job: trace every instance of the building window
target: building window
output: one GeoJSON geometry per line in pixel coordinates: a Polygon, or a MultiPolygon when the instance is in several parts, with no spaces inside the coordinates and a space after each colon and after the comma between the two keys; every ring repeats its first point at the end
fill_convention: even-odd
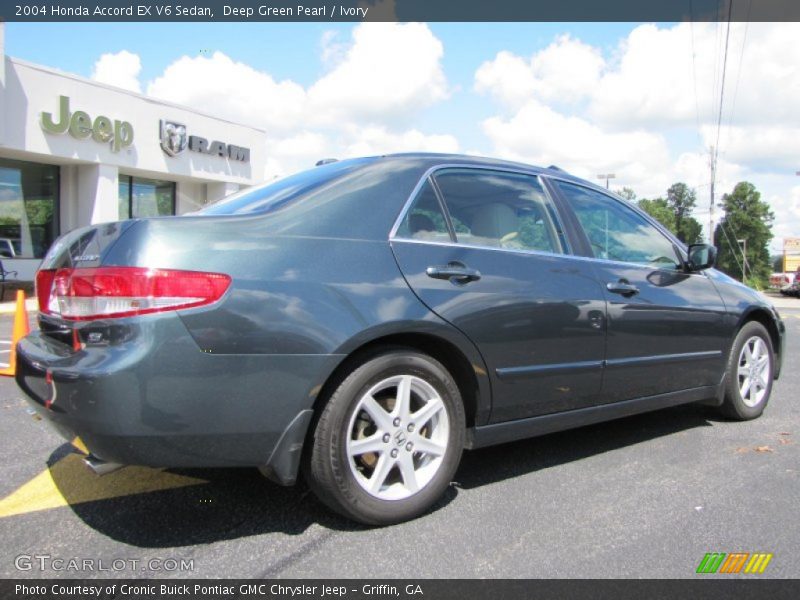
{"type": "Polygon", "coordinates": [[[55,166],[15,160],[0,159],[0,258],[42,258],[58,235],[58,216],[59,168],[55,166]]]}
{"type": "Polygon", "coordinates": [[[119,175],[119,219],[166,216],[175,215],[175,206],[176,186],[175,182],[142,178],[123,175],[119,175]]]}

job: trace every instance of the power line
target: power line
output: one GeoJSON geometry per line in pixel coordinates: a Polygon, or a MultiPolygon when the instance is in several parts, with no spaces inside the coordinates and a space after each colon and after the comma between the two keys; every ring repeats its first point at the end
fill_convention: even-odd
{"type": "MultiPolygon", "coordinates": [[[[732,255],[740,271],[742,270],[742,263],[740,263],[736,250],[734,248],[727,231],[726,232],[727,219],[720,222],[720,228],[722,231],[729,246],[732,255]]],[[[746,258],[743,254],[743,259],[746,260],[746,258]]],[[[738,248],[738,241],[737,246],[738,248]]]]}
{"type": "Polygon", "coordinates": [[[715,170],[719,151],[719,143],[723,111],[725,84],[727,65],[727,59],[729,43],[731,20],[732,8],[733,0],[729,0],[728,17],[723,57],[719,107],[717,122],[717,128],[715,152],[714,158],[715,170]]]}
{"type": "MultiPolygon", "coordinates": [[[[716,173],[719,150],[719,141],[724,103],[725,82],[727,66],[727,59],[729,43],[733,0],[729,0],[728,7],[728,15],[723,58],[722,61],[722,69],[720,89],[720,96],[717,121],[716,144],[711,146],[709,159],[710,165],[710,196],[709,211],[710,215],[709,222],[709,238],[713,244],[714,226],[715,190],[716,173]]],[[[717,71],[715,67],[715,80],[717,71]]]]}
{"type": "Polygon", "coordinates": [[[689,1],[690,14],[690,21],[689,19],[691,41],[692,63],[693,81],[696,115],[697,135],[702,144],[701,125],[697,82],[696,63],[696,53],[694,39],[693,16],[693,7],[692,0],[689,1]]]}
{"type": "Polygon", "coordinates": [[[736,80],[731,108],[729,115],[728,124],[727,128],[729,133],[732,127],[733,117],[735,111],[738,94],[739,85],[741,78],[741,73],[749,26],[749,21],[752,4],[752,0],[749,0],[742,42],[741,50],[737,72],[736,80]]]}

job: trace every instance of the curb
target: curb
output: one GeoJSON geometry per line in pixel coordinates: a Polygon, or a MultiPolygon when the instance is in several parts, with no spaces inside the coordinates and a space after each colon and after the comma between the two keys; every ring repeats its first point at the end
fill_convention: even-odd
{"type": "MultiPolygon", "coordinates": [[[[16,309],[16,302],[5,302],[0,304],[0,314],[13,314],[16,309]]],[[[26,299],[26,309],[30,315],[32,311],[38,311],[38,302],[35,297],[26,299]]]]}

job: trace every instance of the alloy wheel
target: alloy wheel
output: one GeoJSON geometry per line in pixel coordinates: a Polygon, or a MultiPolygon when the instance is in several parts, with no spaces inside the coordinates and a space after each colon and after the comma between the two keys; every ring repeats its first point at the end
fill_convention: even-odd
{"type": "Polygon", "coordinates": [[[743,345],[739,356],[737,373],[738,379],[738,386],[741,398],[745,405],[752,408],[761,403],[766,394],[771,375],[771,365],[770,352],[764,340],[758,336],[752,336],[743,345]]]}
{"type": "Polygon", "coordinates": [[[382,500],[399,500],[410,497],[421,490],[433,479],[440,467],[447,449],[450,427],[447,411],[441,396],[431,384],[414,375],[403,374],[386,378],[374,385],[359,398],[349,423],[346,450],[349,467],[358,484],[369,494],[382,500]]]}

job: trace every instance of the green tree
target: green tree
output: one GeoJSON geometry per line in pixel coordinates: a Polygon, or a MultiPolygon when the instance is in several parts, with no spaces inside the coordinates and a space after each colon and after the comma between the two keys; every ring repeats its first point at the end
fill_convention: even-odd
{"type": "MultiPolygon", "coordinates": [[[[666,198],[642,199],[637,202],[639,206],[668,229],[680,240],[688,244],[699,242],[702,238],[702,224],[690,215],[696,204],[696,193],[684,183],[675,183],[668,189],[666,198]]],[[[629,191],[634,199],[636,194],[627,187],[622,190],[629,191]]],[[[632,199],[629,195],[627,199],[632,199]]]]}
{"type": "Polygon", "coordinates": [[[701,241],[702,237],[702,224],[690,214],[696,206],[696,193],[694,189],[688,187],[685,183],[680,182],[672,185],[667,192],[667,199],[668,203],[675,215],[675,233],[678,238],[685,243],[690,244],[701,241]]]}
{"type": "Polygon", "coordinates": [[[635,192],[632,188],[624,187],[616,192],[619,196],[632,203],[636,201],[637,197],[635,192]]]}
{"type": "Polygon", "coordinates": [[[638,206],[658,221],[671,232],[676,233],[675,215],[668,203],[668,201],[662,198],[654,199],[642,199],[638,201],[638,206]]]}
{"type": "Polygon", "coordinates": [[[735,278],[742,280],[742,252],[738,240],[746,240],[747,283],[756,287],[762,288],[768,285],[771,268],[769,244],[773,236],[771,229],[774,217],[768,204],[761,200],[761,196],[752,183],[740,182],[735,187],[732,193],[724,195],[722,201],[725,215],[716,228],[714,237],[715,243],[719,250],[718,268],[735,278]]]}
{"type": "Polygon", "coordinates": [[[694,190],[688,187],[685,183],[679,182],[672,185],[667,191],[667,202],[675,216],[675,232],[678,238],[685,242],[684,236],[683,225],[686,220],[690,218],[690,215],[696,204],[696,194],[694,190]]]}
{"type": "Polygon", "coordinates": [[[693,217],[687,216],[682,221],[681,226],[676,235],[680,239],[687,244],[691,244],[701,242],[703,238],[702,233],[703,228],[701,223],[693,217]]]}

